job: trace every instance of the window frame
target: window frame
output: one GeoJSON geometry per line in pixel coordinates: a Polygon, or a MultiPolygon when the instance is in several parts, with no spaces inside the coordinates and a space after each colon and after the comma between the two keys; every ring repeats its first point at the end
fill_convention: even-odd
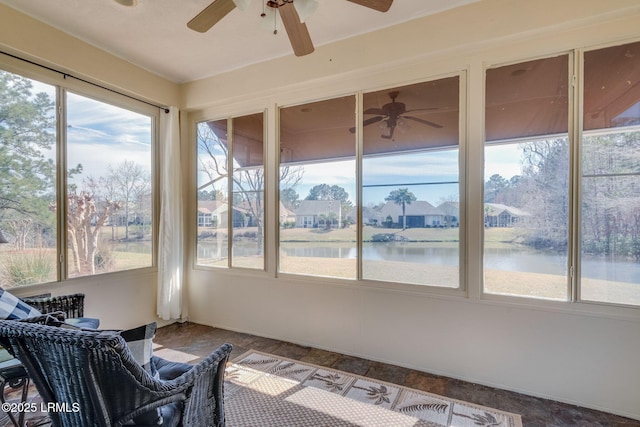
{"type": "Polygon", "coordinates": [[[271,232],[270,216],[267,209],[272,199],[267,190],[270,180],[268,146],[268,109],[252,109],[228,115],[219,116],[205,112],[191,117],[189,128],[191,132],[190,140],[193,144],[192,156],[193,170],[191,177],[193,184],[189,187],[195,190],[194,208],[189,210],[189,217],[196,220],[189,220],[189,232],[193,239],[192,249],[193,253],[191,265],[194,270],[225,271],[240,271],[244,273],[263,275],[267,273],[269,263],[268,259],[269,243],[271,232]],[[233,206],[233,180],[232,176],[235,172],[233,165],[233,137],[228,138],[228,154],[226,164],[227,171],[231,171],[226,184],[228,196],[228,203],[232,208],[227,210],[227,260],[225,266],[205,265],[198,263],[198,229],[199,225],[198,200],[198,126],[202,123],[220,121],[226,121],[228,135],[233,133],[233,120],[237,118],[260,114],[263,118],[263,127],[262,131],[263,141],[263,172],[264,176],[263,191],[263,257],[262,268],[252,268],[233,265],[233,206]]]}
{"type": "MultiPolygon", "coordinates": [[[[462,68],[451,72],[433,75],[426,75],[418,79],[398,81],[391,85],[375,86],[364,88],[355,92],[335,93],[322,98],[307,99],[296,102],[277,105],[277,109],[300,106],[313,102],[354,95],[356,99],[356,121],[355,128],[356,138],[355,165],[356,191],[356,225],[357,271],[354,279],[299,274],[278,271],[280,254],[279,245],[280,238],[278,224],[272,225],[276,228],[275,241],[277,266],[273,276],[288,279],[309,281],[322,283],[328,280],[342,286],[357,286],[391,291],[414,292],[446,296],[467,297],[469,290],[469,271],[466,261],[468,257],[468,226],[467,222],[468,214],[467,202],[469,195],[467,191],[468,141],[468,68],[462,68]],[[459,197],[460,201],[459,222],[458,274],[459,286],[455,288],[440,286],[416,284],[363,278],[362,265],[362,189],[362,167],[364,143],[363,136],[363,98],[366,93],[395,89],[416,84],[431,82],[452,77],[458,77],[458,155],[459,197]]],[[[279,197],[276,195],[276,218],[279,218],[279,197]]],[[[279,170],[280,162],[278,157],[275,170],[279,170]]],[[[279,141],[279,120],[277,120],[278,136],[276,140],[279,141]]],[[[277,146],[278,152],[280,146],[278,142],[277,146]]],[[[275,188],[279,188],[277,181],[275,188]]]]}
{"type": "Polygon", "coordinates": [[[576,111],[576,89],[575,85],[576,75],[576,56],[574,50],[563,50],[542,55],[492,63],[485,63],[483,70],[483,87],[482,106],[483,114],[482,165],[482,193],[480,203],[483,217],[481,231],[481,264],[480,299],[498,301],[516,302],[531,301],[543,306],[552,306],[571,302],[575,286],[573,278],[574,264],[574,245],[572,241],[572,231],[575,224],[575,219],[572,212],[575,188],[573,181],[573,172],[575,159],[576,111]],[[559,300],[529,297],[522,295],[514,295],[491,293],[485,291],[485,264],[484,260],[485,248],[484,205],[485,196],[484,192],[485,150],[487,146],[507,145],[530,141],[539,140],[549,136],[566,137],[568,141],[568,157],[570,186],[568,190],[569,209],[567,233],[568,246],[566,260],[566,268],[567,274],[565,278],[566,299],[559,300]],[[486,143],[486,120],[485,116],[487,91],[487,71],[492,69],[535,61],[560,57],[567,55],[568,78],[567,82],[568,114],[567,133],[553,133],[548,135],[538,136],[510,138],[486,143]]]}
{"type": "MultiPolygon", "coordinates": [[[[640,306],[634,305],[581,299],[581,216],[582,190],[581,180],[582,176],[582,142],[585,132],[583,128],[584,94],[584,53],[586,52],[638,42],[640,39],[635,38],[583,47],[576,47],[565,50],[555,51],[536,56],[512,58],[508,60],[483,63],[483,111],[486,97],[486,74],[489,69],[564,55],[569,55],[568,109],[569,171],[570,186],[568,191],[569,203],[567,273],[567,300],[554,300],[528,297],[523,295],[513,295],[493,294],[485,292],[484,273],[484,258],[482,254],[481,269],[480,294],[479,299],[483,301],[521,305],[552,311],[586,313],[607,317],[636,318],[640,310],[640,306]]],[[[481,253],[484,254],[485,230],[482,226],[481,253]]],[[[482,178],[484,183],[484,156],[482,166],[482,178]]],[[[483,153],[487,144],[483,135],[483,153]]],[[[484,184],[482,190],[482,205],[484,200],[484,184]]],[[[534,139],[527,137],[522,141],[534,139]]],[[[483,129],[485,124],[483,114],[483,129]]],[[[593,131],[586,131],[587,135],[593,131]]]]}
{"type": "Polygon", "coordinates": [[[572,292],[570,301],[583,306],[606,310],[631,310],[631,312],[640,312],[640,305],[582,299],[582,236],[580,232],[582,221],[582,202],[583,198],[582,189],[583,172],[582,165],[583,156],[582,149],[585,135],[594,135],[600,133],[608,134],[628,131],[634,129],[640,132],[640,125],[605,128],[585,131],[583,122],[584,116],[585,86],[585,53],[593,51],[631,44],[640,42],[640,37],[595,45],[575,49],[575,67],[574,84],[576,93],[575,97],[576,101],[574,121],[576,135],[573,160],[574,164],[573,177],[574,181],[571,187],[576,193],[574,199],[574,222],[575,240],[572,276],[572,292]]]}
{"type": "Polygon", "coordinates": [[[111,89],[105,86],[94,84],[88,80],[70,79],[58,71],[16,57],[1,55],[0,60],[0,70],[42,83],[53,87],[55,91],[55,118],[56,122],[55,151],[56,170],[55,177],[56,202],[58,207],[56,215],[56,280],[22,286],[26,289],[49,288],[63,285],[71,281],[90,280],[95,277],[115,277],[144,272],[157,272],[158,235],[159,229],[159,199],[158,195],[159,181],[159,136],[160,108],[111,89]],[[146,116],[150,119],[150,127],[151,201],[151,217],[153,222],[151,230],[151,264],[147,266],[74,277],[69,277],[68,268],[67,197],[67,163],[66,159],[67,145],[67,96],[69,92],[86,98],[146,116]]]}

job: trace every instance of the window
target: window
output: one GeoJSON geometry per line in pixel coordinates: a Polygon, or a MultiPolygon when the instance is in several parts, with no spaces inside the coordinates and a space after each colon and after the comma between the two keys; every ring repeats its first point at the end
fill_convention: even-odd
{"type": "Polygon", "coordinates": [[[197,126],[198,148],[198,205],[197,264],[202,266],[235,267],[264,270],[264,187],[265,183],[264,162],[264,113],[258,113],[237,118],[200,122],[197,126]]]}
{"type": "Polygon", "coordinates": [[[459,120],[460,78],[455,77],[388,89],[364,94],[363,101],[361,189],[362,209],[358,215],[355,97],[349,96],[280,109],[280,193],[279,272],[287,273],[457,288],[460,288],[460,179],[459,120]]]}
{"type": "Polygon", "coordinates": [[[0,70],[0,231],[9,243],[0,245],[0,284],[5,288],[55,281],[58,277],[56,252],[58,237],[56,215],[49,207],[57,201],[56,172],[56,120],[55,116],[56,88],[0,70]]]}
{"type": "Polygon", "coordinates": [[[279,272],[354,279],[357,275],[357,258],[356,203],[355,120],[355,96],[343,97],[280,109],[280,166],[279,189],[280,197],[279,272]]]}
{"type": "Polygon", "coordinates": [[[67,262],[68,276],[73,277],[152,266],[153,217],[152,200],[152,130],[153,122],[151,117],[72,93],[67,93],[67,230],[67,262]]]}
{"type": "Polygon", "coordinates": [[[363,279],[457,288],[460,284],[459,273],[460,241],[459,128],[459,77],[452,77],[439,80],[364,94],[363,149],[362,270],[363,279]]]}
{"type": "Polygon", "coordinates": [[[580,256],[580,296],[582,300],[633,305],[640,305],[640,178],[640,42],[591,51],[584,53],[584,104],[583,124],[584,130],[581,143],[580,256]]]}
{"type": "Polygon", "coordinates": [[[43,283],[75,277],[153,266],[153,186],[152,182],[154,119],[155,113],[141,113],[96,100],[0,70],[0,137],[0,230],[10,243],[0,245],[0,275],[5,288],[43,283]],[[56,104],[64,113],[56,118],[56,104]],[[67,248],[63,256],[58,256],[58,248],[67,248]],[[65,170],[64,179],[55,172],[60,169],[65,170]],[[55,129],[66,129],[61,135],[55,129]],[[62,160],[59,153],[67,154],[62,160]],[[61,265],[58,259],[66,259],[61,265]]]}
{"type": "Polygon", "coordinates": [[[564,300],[568,299],[568,266],[569,182],[568,96],[569,66],[568,55],[554,57],[490,69],[486,71],[484,213],[484,289],[486,293],[564,300]]]}
{"type": "Polygon", "coordinates": [[[569,57],[565,55],[486,70],[485,211],[484,258],[485,292],[490,293],[561,300],[601,302],[636,306],[640,305],[640,271],[637,267],[640,258],[640,74],[640,42],[584,52],[582,67],[582,97],[569,100],[569,57]],[[580,99],[582,111],[580,137],[573,145],[568,134],[570,105],[580,99]],[[572,147],[578,152],[577,162],[570,162],[572,147]],[[570,220],[576,224],[571,233],[570,220]]]}

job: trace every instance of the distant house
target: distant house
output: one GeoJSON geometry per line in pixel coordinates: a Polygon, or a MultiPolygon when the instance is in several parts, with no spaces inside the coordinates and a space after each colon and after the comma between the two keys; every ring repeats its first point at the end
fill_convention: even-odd
{"type": "MultiPolygon", "coordinates": [[[[415,201],[405,205],[406,228],[440,227],[445,225],[445,214],[439,209],[435,207],[426,201],[415,201]]],[[[391,218],[392,222],[391,227],[402,227],[403,222],[402,206],[389,200],[380,210],[381,224],[388,223],[386,218],[391,218]]]]}
{"type": "Polygon", "coordinates": [[[485,203],[485,227],[507,227],[512,226],[516,223],[522,221],[531,215],[530,214],[518,208],[500,204],[492,203],[485,203]]]}
{"type": "Polygon", "coordinates": [[[336,227],[340,225],[342,220],[341,202],[336,200],[302,200],[299,207],[295,211],[296,223],[296,227],[301,228],[336,227]],[[326,223],[330,220],[330,224],[326,223]]]}
{"type": "MultiPolygon", "coordinates": [[[[228,221],[228,205],[226,202],[213,200],[198,201],[198,227],[227,227],[228,221]]],[[[239,228],[255,226],[256,223],[250,210],[244,207],[234,206],[233,208],[232,223],[234,228],[239,228]]]]}
{"type": "Polygon", "coordinates": [[[202,200],[198,202],[198,227],[216,227],[217,225],[212,214],[219,206],[226,202],[214,200],[202,200]]]}
{"type": "Polygon", "coordinates": [[[280,224],[282,224],[296,221],[296,215],[293,211],[286,208],[282,202],[279,202],[279,214],[280,224]]]}
{"type": "Polygon", "coordinates": [[[436,208],[443,213],[444,217],[444,225],[447,227],[459,227],[460,221],[459,215],[460,209],[460,202],[444,202],[436,208]]]}

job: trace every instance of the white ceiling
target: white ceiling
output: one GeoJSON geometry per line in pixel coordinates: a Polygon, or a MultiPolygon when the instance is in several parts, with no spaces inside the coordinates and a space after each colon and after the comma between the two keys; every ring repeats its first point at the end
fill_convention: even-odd
{"type": "MultiPolygon", "coordinates": [[[[139,0],[137,7],[125,7],[112,0],[0,0],[9,6],[128,61],[177,83],[192,81],[266,60],[293,54],[285,30],[280,25],[278,35],[273,35],[273,24],[267,29],[261,22],[263,0],[254,0],[246,11],[234,10],[206,33],[197,33],[187,28],[186,23],[214,0],[139,0]]],[[[318,0],[320,4],[313,16],[306,21],[314,46],[318,46],[480,0],[395,0],[388,13],[381,13],[344,0],[318,0]]]]}

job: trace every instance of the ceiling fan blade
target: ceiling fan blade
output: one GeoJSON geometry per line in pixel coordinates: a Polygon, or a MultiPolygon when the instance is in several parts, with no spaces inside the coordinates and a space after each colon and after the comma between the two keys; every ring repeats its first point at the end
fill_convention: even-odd
{"type": "Polygon", "coordinates": [[[234,9],[236,6],[233,0],[216,0],[203,10],[191,20],[187,23],[187,27],[195,31],[203,33],[207,31],[234,9]]]}
{"type": "Polygon", "coordinates": [[[278,7],[279,12],[292,47],[296,56],[303,56],[311,53],[315,50],[305,23],[301,23],[299,16],[293,4],[294,3],[285,3],[284,5],[278,7]]]}
{"type": "Polygon", "coordinates": [[[387,12],[391,6],[394,0],[347,0],[354,3],[376,10],[382,12],[387,12]]]}
{"type": "Polygon", "coordinates": [[[429,108],[424,108],[408,110],[403,113],[410,113],[428,111],[433,111],[440,110],[440,108],[438,107],[433,107],[429,108]]]}
{"type": "Polygon", "coordinates": [[[430,126],[436,128],[443,128],[443,126],[439,124],[422,119],[416,117],[403,115],[402,118],[411,120],[430,126]]]}
{"type": "MultiPolygon", "coordinates": [[[[384,117],[380,116],[376,116],[378,117],[374,117],[364,120],[363,121],[363,127],[380,121],[384,119],[384,117]]],[[[356,128],[354,127],[353,127],[348,130],[352,133],[355,133],[356,128]]]]}
{"type": "Polygon", "coordinates": [[[368,108],[362,113],[365,114],[386,115],[387,115],[387,112],[384,110],[380,108],[368,108]]]}

